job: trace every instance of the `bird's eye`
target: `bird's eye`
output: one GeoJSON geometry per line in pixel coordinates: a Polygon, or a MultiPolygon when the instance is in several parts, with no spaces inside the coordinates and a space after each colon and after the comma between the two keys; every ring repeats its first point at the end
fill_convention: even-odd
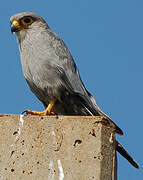
{"type": "Polygon", "coordinates": [[[21,19],[21,23],[25,26],[28,26],[32,24],[33,23],[33,19],[30,17],[25,17],[21,19]]]}
{"type": "Polygon", "coordinates": [[[29,18],[25,18],[24,21],[26,23],[30,23],[31,21],[31,19],[29,18]]]}

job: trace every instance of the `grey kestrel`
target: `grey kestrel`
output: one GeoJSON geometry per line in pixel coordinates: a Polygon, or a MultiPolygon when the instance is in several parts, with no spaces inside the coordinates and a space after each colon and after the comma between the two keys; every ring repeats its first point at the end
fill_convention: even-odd
{"type": "MultiPolygon", "coordinates": [[[[101,110],[96,103],[94,98],[86,89],[80,78],[79,72],[73,59],[72,56],[64,42],[50,29],[48,25],[43,18],[35,13],[31,12],[25,12],[14,15],[10,18],[11,26],[11,31],[15,33],[17,37],[18,41],[22,67],[24,76],[31,90],[43,104],[46,109],[42,112],[33,111],[29,110],[26,111],[27,114],[48,115],[52,114],[73,115],[96,116],[103,116],[114,128],[116,133],[122,135],[123,133],[121,129],[104,113],[101,110]]],[[[121,145],[121,144],[116,141],[116,147],[117,151],[125,157],[134,167],[138,168],[137,164],[130,156],[121,145]]]]}

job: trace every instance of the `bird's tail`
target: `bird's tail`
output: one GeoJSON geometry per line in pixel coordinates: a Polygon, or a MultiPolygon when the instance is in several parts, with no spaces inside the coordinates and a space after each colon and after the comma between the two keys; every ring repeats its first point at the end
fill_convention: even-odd
{"type": "Polygon", "coordinates": [[[124,148],[116,139],[116,150],[127,160],[129,160],[127,161],[135,167],[135,168],[139,168],[138,164],[134,161],[134,160],[124,148]]]}

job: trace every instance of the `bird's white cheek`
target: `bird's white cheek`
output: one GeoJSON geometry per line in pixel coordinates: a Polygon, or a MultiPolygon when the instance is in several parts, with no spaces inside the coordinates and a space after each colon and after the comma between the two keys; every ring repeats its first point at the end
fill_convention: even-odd
{"type": "Polygon", "coordinates": [[[20,30],[22,31],[15,32],[15,33],[17,37],[19,42],[21,42],[25,39],[26,33],[24,30],[20,30]]]}

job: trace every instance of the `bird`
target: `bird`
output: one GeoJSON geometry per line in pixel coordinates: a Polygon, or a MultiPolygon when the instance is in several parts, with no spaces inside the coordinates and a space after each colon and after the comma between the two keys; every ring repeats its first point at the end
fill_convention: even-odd
{"type": "MultiPolygon", "coordinates": [[[[43,18],[39,15],[33,12],[22,12],[14,15],[10,17],[11,28],[11,32],[15,34],[17,38],[20,55],[21,62],[24,76],[31,90],[43,104],[46,109],[42,112],[30,110],[23,111],[28,114],[39,115],[54,115],[59,114],[64,115],[87,116],[102,116],[103,121],[108,122],[113,128],[115,132],[120,135],[123,135],[123,131],[111,120],[111,118],[102,111],[97,104],[95,99],[85,87],[81,79],[79,71],[71,54],[69,50],[63,40],[55,33],[51,30],[49,26],[43,18]]],[[[134,160],[128,153],[120,143],[116,140],[116,150],[134,166],[134,167],[139,168],[138,164],[134,160]]]]}

